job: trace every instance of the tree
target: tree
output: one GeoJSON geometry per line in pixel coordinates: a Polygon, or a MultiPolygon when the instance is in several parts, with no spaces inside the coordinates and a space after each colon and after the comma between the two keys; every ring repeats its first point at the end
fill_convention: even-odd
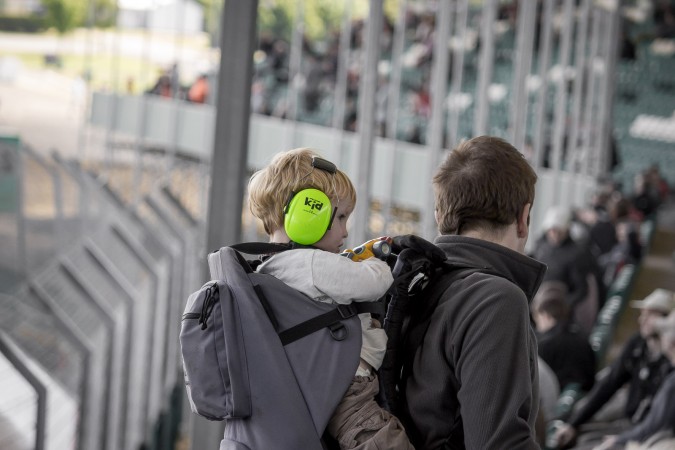
{"type": "Polygon", "coordinates": [[[204,30],[209,34],[212,46],[216,46],[219,45],[218,40],[218,35],[220,24],[220,18],[222,11],[222,3],[215,0],[196,0],[198,4],[202,6],[204,15],[204,30]]]}
{"type": "MultiPolygon", "coordinates": [[[[331,28],[339,27],[345,6],[345,2],[332,0],[309,0],[303,2],[302,8],[304,31],[306,36],[312,40],[322,40],[331,28]]],[[[298,0],[267,0],[260,3],[258,15],[258,27],[261,32],[268,32],[272,35],[290,41],[296,15],[298,11],[298,0]]]]}
{"type": "Polygon", "coordinates": [[[42,0],[42,4],[45,10],[45,17],[48,27],[54,27],[60,35],[64,34],[83,24],[86,16],[87,3],[80,0],[42,0]]]}
{"type": "MultiPolygon", "coordinates": [[[[258,15],[258,26],[259,30],[290,41],[291,37],[291,31],[295,22],[295,17],[298,11],[298,2],[302,1],[304,33],[310,40],[323,40],[331,30],[340,27],[347,3],[346,0],[260,0],[258,15]]],[[[369,4],[368,0],[354,0],[350,3],[352,8],[351,14],[354,19],[364,19],[368,13],[369,4]]],[[[384,5],[385,15],[394,22],[398,12],[400,0],[385,0],[384,5]]],[[[198,0],[202,2],[209,2],[214,0],[198,0]]]]}
{"type": "Polygon", "coordinates": [[[258,9],[258,28],[260,33],[267,33],[272,36],[283,39],[290,43],[295,13],[297,9],[295,0],[268,0],[260,2],[258,9]]]}
{"type": "Polygon", "coordinates": [[[87,25],[91,24],[95,27],[100,28],[107,28],[115,25],[117,16],[118,8],[116,0],[93,0],[93,11],[87,11],[87,25]]]}

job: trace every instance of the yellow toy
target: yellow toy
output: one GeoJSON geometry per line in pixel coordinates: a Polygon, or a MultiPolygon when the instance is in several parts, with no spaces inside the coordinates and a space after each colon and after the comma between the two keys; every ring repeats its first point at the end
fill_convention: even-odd
{"type": "Polygon", "coordinates": [[[372,239],[352,249],[346,249],[340,254],[347,257],[353,261],[358,262],[373,257],[378,258],[385,261],[391,253],[392,238],[386,236],[372,239]]]}

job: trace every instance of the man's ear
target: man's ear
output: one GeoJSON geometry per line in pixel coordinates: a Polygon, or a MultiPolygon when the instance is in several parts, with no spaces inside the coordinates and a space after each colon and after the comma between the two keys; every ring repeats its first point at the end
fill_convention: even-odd
{"type": "Polygon", "coordinates": [[[436,209],[434,209],[434,213],[435,221],[438,226],[439,223],[439,219],[438,210],[436,209]]]}
{"type": "Polygon", "coordinates": [[[521,211],[518,216],[517,223],[517,234],[519,238],[524,238],[528,235],[529,231],[530,213],[531,203],[526,203],[523,207],[521,211]]]}

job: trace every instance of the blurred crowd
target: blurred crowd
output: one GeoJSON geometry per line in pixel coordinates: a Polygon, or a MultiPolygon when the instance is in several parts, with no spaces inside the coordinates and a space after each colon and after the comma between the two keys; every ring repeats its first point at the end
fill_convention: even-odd
{"type": "Polygon", "coordinates": [[[654,292],[642,301],[632,303],[639,310],[638,333],[626,342],[620,356],[605,370],[599,371],[605,361],[598,361],[590,337],[611,287],[624,266],[640,264],[647,243],[641,227],[645,220],[652,220],[660,206],[671,200],[671,188],[661,175],[658,165],[654,165],[636,176],[629,195],[611,179],[601,183],[587,206],[575,209],[553,206],[548,209],[544,218],[542,235],[538,238],[530,255],[548,265],[545,278],[531,306],[533,319],[537,330],[542,381],[542,410],[548,424],[556,418],[555,403],[562,391],[571,388],[587,394],[566,423],[558,423],[559,429],[555,437],[559,448],[607,449],[624,447],[628,439],[647,439],[656,432],[635,432],[634,427],[648,428],[656,424],[671,431],[675,418],[673,408],[662,410],[652,409],[660,388],[673,370],[673,364],[662,350],[651,320],[662,319],[675,309],[675,295],[661,286],[653,286],[654,292]],[[604,419],[592,420],[596,413],[608,404],[617,392],[624,392],[623,408],[613,420],[604,419]],[[616,437],[626,431],[626,440],[616,437]]]}
{"type": "MultiPolygon", "coordinates": [[[[327,31],[324,39],[316,41],[304,36],[302,40],[302,54],[297,74],[291,73],[291,43],[284,38],[267,33],[261,33],[256,54],[251,103],[253,112],[268,115],[329,126],[342,126],[344,130],[355,131],[357,126],[358,92],[365,38],[365,26],[363,19],[354,19],[349,26],[349,49],[345,69],[340,68],[341,41],[339,24],[327,31]],[[346,70],[346,85],[343,92],[337,76],[340,70],[346,70]],[[342,99],[344,99],[344,111],[337,111],[342,99]],[[291,99],[291,89],[297,91],[297,98],[291,99]]],[[[408,6],[403,21],[404,45],[401,63],[400,97],[398,101],[396,130],[387,130],[387,111],[390,93],[391,65],[395,34],[395,24],[385,16],[380,35],[380,62],[378,66],[376,104],[376,124],[377,134],[424,145],[426,138],[426,127],[431,111],[430,80],[437,12],[430,7],[408,6]]],[[[636,37],[631,33],[629,20],[622,21],[621,52],[623,58],[635,58],[636,41],[669,36],[672,32],[673,2],[669,0],[651,0],[651,34],[636,37]]],[[[495,64],[513,65],[518,0],[500,2],[497,14],[495,64]]],[[[467,31],[464,36],[464,85],[477,78],[477,55],[479,47],[480,14],[473,10],[469,12],[467,31]]],[[[472,101],[465,99],[455,99],[459,111],[466,111],[472,101]]],[[[449,55],[449,74],[452,70],[453,55],[449,55]]],[[[535,47],[540,27],[536,26],[535,47]]],[[[499,84],[505,80],[494,80],[499,84]]]]}
{"type": "MultiPolygon", "coordinates": [[[[339,23],[327,30],[322,39],[310,39],[306,34],[301,37],[301,52],[297,69],[291,64],[292,40],[266,31],[260,32],[254,58],[254,70],[251,92],[251,112],[326,126],[338,126],[349,131],[356,131],[358,115],[358,98],[365,39],[365,23],[363,19],[353,19],[349,25],[348,52],[342,51],[341,27],[339,23]],[[346,71],[346,81],[341,85],[337,75],[346,71]],[[346,61],[340,60],[342,54],[346,55],[346,61]]],[[[394,130],[387,130],[393,50],[396,25],[385,15],[380,36],[380,62],[378,66],[375,120],[376,134],[425,145],[427,124],[431,111],[430,77],[437,12],[428,5],[412,4],[406,9],[403,23],[404,41],[401,65],[400,96],[397,100],[397,118],[394,130]]],[[[215,82],[213,73],[203,73],[183,85],[175,64],[159,75],[156,83],[147,93],[199,103],[213,103],[213,90],[208,86],[215,82]]],[[[672,0],[650,0],[652,32],[635,37],[629,30],[628,20],[622,22],[621,52],[622,58],[635,59],[636,41],[672,36],[675,21],[673,12],[674,8],[672,0]]],[[[500,2],[497,14],[495,64],[512,64],[518,4],[517,0],[500,2]]],[[[480,13],[471,9],[463,44],[466,52],[464,57],[465,83],[476,78],[480,23],[480,13]]],[[[458,108],[464,112],[471,103],[471,99],[456,99],[458,108]]],[[[452,55],[450,55],[449,74],[452,69],[452,55]]],[[[540,27],[536,27],[535,46],[540,27]]]]}
{"type": "MultiPolygon", "coordinates": [[[[335,122],[345,130],[355,131],[357,126],[358,94],[365,40],[365,24],[363,19],[355,19],[350,23],[349,48],[343,69],[340,66],[341,41],[339,24],[327,32],[324,41],[312,41],[305,37],[302,43],[302,62],[298,74],[289,73],[291,50],[289,43],[283,39],[268,33],[261,33],[255,59],[256,63],[252,92],[252,109],[256,113],[288,118],[293,113],[298,120],[330,126],[335,122]],[[297,88],[298,94],[297,105],[290,105],[288,92],[291,87],[297,88]],[[344,114],[336,120],[333,116],[336,107],[344,98],[344,114]],[[338,76],[340,70],[346,70],[346,82],[341,93],[338,76]]],[[[416,143],[423,143],[422,126],[430,116],[430,76],[435,24],[435,11],[409,7],[405,14],[404,52],[401,58],[402,72],[400,106],[402,110],[400,114],[410,119],[409,124],[396,134],[388,133],[386,129],[390,77],[395,25],[385,16],[380,36],[380,48],[381,60],[378,66],[376,104],[377,133],[381,136],[388,135],[416,143]]]]}
{"type": "Polygon", "coordinates": [[[210,83],[209,74],[205,72],[198,74],[196,78],[188,85],[184,85],[181,81],[178,64],[174,63],[171,67],[162,72],[155,83],[146,93],[167,98],[173,98],[201,104],[206,103],[210,100],[210,83]]]}

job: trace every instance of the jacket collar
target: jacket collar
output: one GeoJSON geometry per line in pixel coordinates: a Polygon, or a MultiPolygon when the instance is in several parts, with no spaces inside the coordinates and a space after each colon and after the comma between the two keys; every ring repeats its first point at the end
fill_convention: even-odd
{"type": "Polygon", "coordinates": [[[542,281],[547,269],[546,265],[534,259],[503,246],[484,240],[462,236],[452,235],[437,236],[434,243],[445,252],[450,263],[457,263],[492,270],[516,284],[526,295],[529,302],[534,297],[542,281]]]}

